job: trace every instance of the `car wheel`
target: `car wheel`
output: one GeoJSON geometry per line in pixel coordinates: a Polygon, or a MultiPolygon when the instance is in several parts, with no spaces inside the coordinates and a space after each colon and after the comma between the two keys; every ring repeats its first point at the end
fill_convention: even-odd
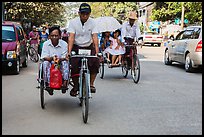
{"type": "Polygon", "coordinates": [[[193,70],[191,57],[190,59],[190,54],[189,52],[186,56],[185,63],[185,68],[186,72],[192,72],[193,70]]]}
{"type": "Polygon", "coordinates": [[[14,69],[14,74],[18,75],[20,72],[20,59],[18,58],[16,62],[16,66],[14,66],[15,70],[14,69]]]}
{"type": "Polygon", "coordinates": [[[26,60],[22,63],[22,67],[27,67],[28,63],[28,56],[26,54],[25,59],[26,60]]]}
{"type": "Polygon", "coordinates": [[[172,62],[169,57],[168,48],[166,51],[165,49],[164,60],[165,65],[171,65],[172,63],[172,62]]]}

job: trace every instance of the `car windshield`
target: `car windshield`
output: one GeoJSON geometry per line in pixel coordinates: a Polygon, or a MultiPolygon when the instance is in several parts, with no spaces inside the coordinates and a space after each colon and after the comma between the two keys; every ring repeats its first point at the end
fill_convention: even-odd
{"type": "Polygon", "coordinates": [[[16,37],[13,26],[2,26],[2,42],[9,42],[16,41],[16,37]]]}

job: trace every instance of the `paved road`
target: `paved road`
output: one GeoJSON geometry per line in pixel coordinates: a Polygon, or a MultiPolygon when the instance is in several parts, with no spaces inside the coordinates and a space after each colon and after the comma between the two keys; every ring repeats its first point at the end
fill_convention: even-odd
{"type": "Polygon", "coordinates": [[[78,103],[78,99],[69,96],[69,93],[63,95],[60,91],[56,91],[52,97],[45,92],[46,109],[42,110],[40,106],[40,101],[39,90],[35,88],[37,85],[36,81],[37,69],[37,64],[30,62],[28,68],[21,69],[20,75],[2,75],[2,134],[5,135],[37,135],[41,134],[67,135],[75,134],[86,135],[100,135],[104,134],[109,135],[195,135],[202,134],[202,72],[190,73],[186,73],[183,67],[179,65],[167,66],[163,64],[163,47],[144,47],[139,50],[141,65],[141,78],[138,84],[134,84],[129,74],[127,78],[122,78],[121,68],[106,68],[104,79],[97,77],[96,82],[97,92],[90,101],[90,107],[88,123],[84,124],[82,120],[81,109],[78,103]]]}

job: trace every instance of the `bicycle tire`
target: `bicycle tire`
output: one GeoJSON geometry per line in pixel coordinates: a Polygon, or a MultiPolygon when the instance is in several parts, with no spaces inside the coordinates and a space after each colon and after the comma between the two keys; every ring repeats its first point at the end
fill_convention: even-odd
{"type": "Polygon", "coordinates": [[[30,60],[36,63],[39,61],[39,57],[37,51],[34,49],[36,48],[30,47],[28,49],[28,54],[30,58],[30,60]]]}
{"type": "Polygon", "coordinates": [[[44,109],[45,108],[44,97],[44,82],[45,81],[41,80],[40,87],[40,94],[41,104],[41,108],[44,109]]]}
{"type": "Polygon", "coordinates": [[[43,73],[43,67],[41,63],[40,65],[40,69],[39,74],[40,72],[39,76],[40,84],[40,96],[41,104],[41,108],[44,109],[45,108],[44,97],[44,86],[43,73]]]}
{"type": "Polygon", "coordinates": [[[104,61],[101,61],[100,64],[99,70],[100,78],[103,79],[104,77],[104,61]]]}
{"type": "Polygon", "coordinates": [[[89,98],[90,86],[88,73],[84,73],[84,76],[82,82],[82,114],[84,123],[87,123],[88,119],[89,104],[89,98]]]}
{"type": "Polygon", "coordinates": [[[132,78],[135,84],[136,82],[136,85],[139,81],[140,77],[140,62],[138,57],[135,53],[133,56],[133,60],[131,69],[132,73],[130,74],[132,74],[132,78]]]}

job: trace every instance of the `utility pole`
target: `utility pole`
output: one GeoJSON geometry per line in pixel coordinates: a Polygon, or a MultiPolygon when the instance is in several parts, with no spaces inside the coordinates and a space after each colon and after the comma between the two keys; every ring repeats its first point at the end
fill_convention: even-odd
{"type": "Polygon", "coordinates": [[[184,27],[184,13],[185,9],[184,6],[184,2],[181,2],[182,9],[181,22],[181,28],[183,31],[184,27]]]}

